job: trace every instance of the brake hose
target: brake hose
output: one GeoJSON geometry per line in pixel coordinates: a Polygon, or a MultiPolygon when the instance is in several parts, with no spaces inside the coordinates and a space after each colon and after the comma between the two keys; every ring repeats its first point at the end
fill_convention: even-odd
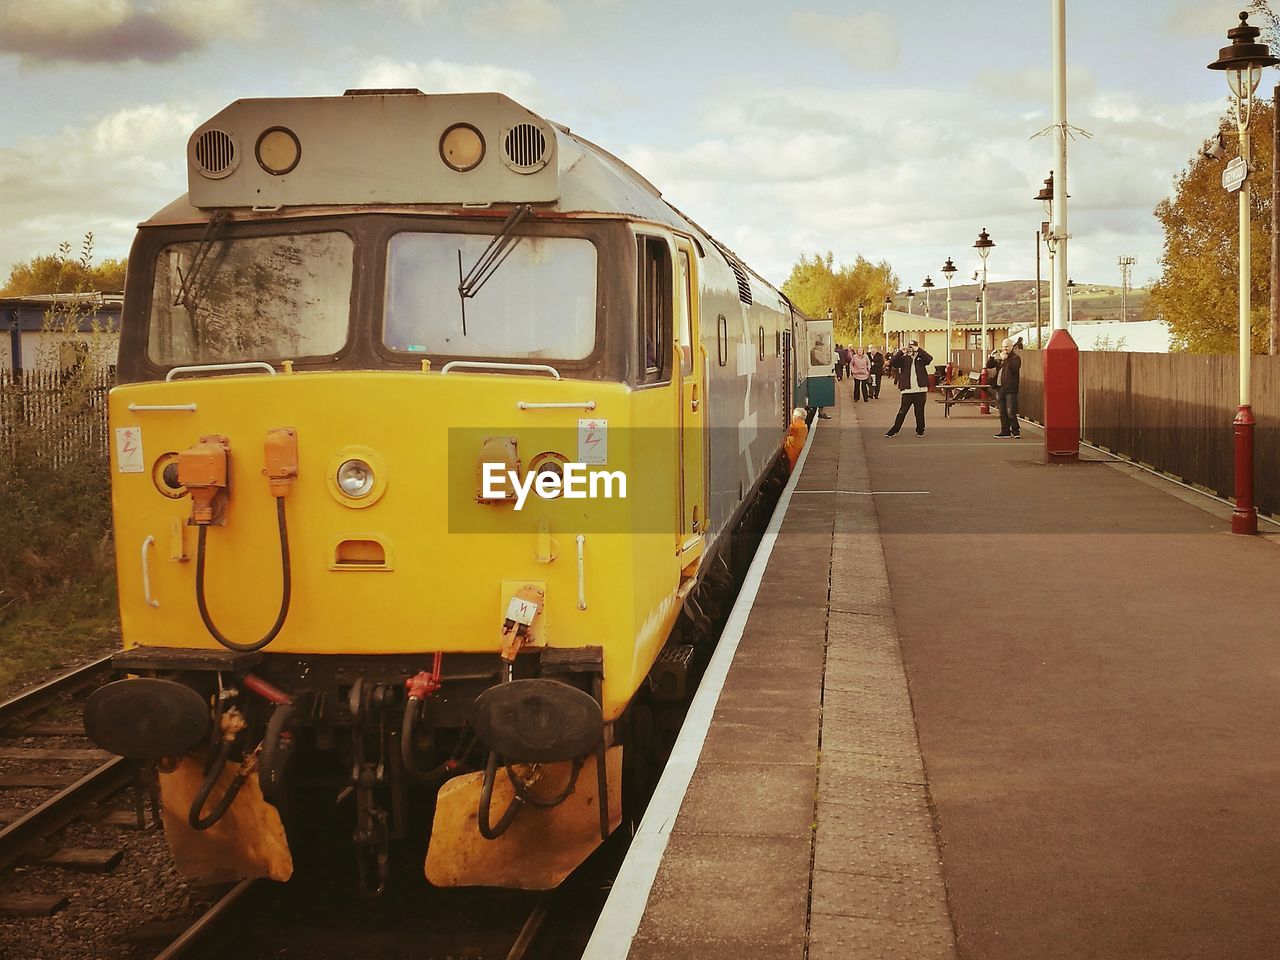
{"type": "Polygon", "coordinates": [[[250,762],[243,764],[214,808],[207,817],[202,816],[204,805],[226,766],[233,747],[233,739],[225,739],[221,744],[214,763],[193,800],[188,816],[188,823],[194,830],[203,831],[214,825],[225,815],[244,783],[252,772],[254,764],[250,762]]]}
{"type": "Polygon", "coordinates": [[[505,832],[523,805],[523,800],[517,795],[513,797],[510,804],[496,825],[490,826],[490,810],[493,790],[496,779],[498,756],[496,752],[490,750],[484,774],[477,818],[479,831],[485,839],[495,840],[505,832]]]}
{"type": "Polygon", "coordinates": [[[265,647],[278,635],[284,624],[289,610],[291,598],[291,565],[283,496],[277,496],[276,501],[281,557],[282,579],[282,590],[281,605],[276,621],[268,633],[258,641],[247,644],[238,643],[227,638],[218,630],[211,618],[205,598],[204,579],[207,524],[200,524],[198,535],[196,575],[196,596],[199,611],[204,624],[211,635],[226,648],[238,652],[255,652],[265,647]]]}

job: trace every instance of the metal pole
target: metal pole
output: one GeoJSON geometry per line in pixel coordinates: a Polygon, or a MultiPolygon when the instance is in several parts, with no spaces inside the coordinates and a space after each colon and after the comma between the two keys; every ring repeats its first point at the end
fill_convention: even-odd
{"type": "MultiPolygon", "coordinates": [[[[1280,205],[1273,201],[1271,205],[1271,222],[1272,230],[1271,245],[1269,353],[1274,356],[1280,349],[1280,205]]],[[[1280,198],[1280,84],[1273,89],[1272,132],[1273,136],[1272,198],[1280,198]]]]}
{"type": "MultiPolygon", "coordinates": [[[[1232,519],[1232,532],[1239,534],[1257,534],[1257,510],[1253,503],[1254,419],[1251,409],[1251,331],[1250,319],[1251,247],[1249,208],[1251,191],[1250,182],[1246,177],[1239,191],[1239,409],[1233,424],[1235,462],[1234,466],[1235,504],[1232,519]]],[[[1250,159],[1249,114],[1249,92],[1246,88],[1237,106],[1237,118],[1240,141],[1240,155],[1247,165],[1250,159]]]]}
{"type": "Polygon", "coordinates": [[[1065,329],[1066,313],[1065,297],[1068,274],[1068,206],[1067,145],[1067,92],[1065,24],[1065,0],[1055,0],[1053,8],[1054,58],[1055,77],[1054,88],[1054,122],[1056,126],[1054,176],[1054,201],[1051,212],[1052,230],[1055,246],[1051,260],[1052,273],[1050,294],[1053,306],[1051,313],[1055,329],[1065,329]]]}
{"type": "MultiPolygon", "coordinates": [[[[981,337],[982,345],[981,350],[983,354],[989,352],[987,326],[987,263],[985,255],[982,260],[983,266],[983,274],[981,292],[981,337]]],[[[985,356],[982,361],[985,362],[985,356]]]]}
{"type": "Polygon", "coordinates": [[[947,342],[945,358],[948,382],[951,380],[951,358],[953,346],[952,337],[953,336],[951,306],[952,301],[951,288],[951,277],[947,275],[947,293],[946,308],[947,330],[947,342]]]}
{"type": "Polygon", "coordinates": [[[1080,442],[1080,365],[1078,348],[1067,329],[1068,229],[1069,181],[1067,173],[1067,142],[1068,138],[1066,68],[1066,0],[1052,0],[1053,129],[1054,135],[1053,203],[1050,208],[1050,231],[1047,239],[1050,261],[1050,314],[1053,330],[1043,356],[1044,463],[1078,462],[1080,442]]]}
{"type": "Polygon", "coordinates": [[[864,349],[863,330],[863,306],[860,302],[858,306],[858,329],[859,347],[864,349]]]}
{"type": "Polygon", "coordinates": [[[1035,237],[1036,259],[1036,290],[1037,294],[1036,307],[1037,333],[1037,350],[1042,348],[1041,332],[1042,328],[1042,301],[1041,278],[1041,247],[1042,239],[1038,230],[1035,237]]]}

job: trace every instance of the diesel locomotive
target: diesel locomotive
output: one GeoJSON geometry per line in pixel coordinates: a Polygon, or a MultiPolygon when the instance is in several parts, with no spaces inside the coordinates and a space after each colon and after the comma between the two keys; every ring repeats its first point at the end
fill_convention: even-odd
{"type": "Polygon", "coordinates": [[[284,881],[313,831],[343,824],[363,888],[380,891],[395,841],[418,842],[431,884],[547,889],[559,883],[620,824],[625,783],[654,739],[642,710],[660,686],[677,687],[691,647],[678,624],[698,619],[740,524],[779,461],[792,407],[805,406],[806,321],[787,300],[611,153],[499,94],[426,95],[416,90],[352,90],[340,97],[238,100],[198,127],[187,144],[188,192],[140,225],[130,255],[115,388],[110,393],[112,500],[124,648],[114,662],[128,676],[97,691],[85,706],[86,729],[101,746],[156,769],[166,832],[180,869],[208,881],[261,875],[284,881]],[[574,495],[575,476],[614,484],[613,494],[574,495]]]}

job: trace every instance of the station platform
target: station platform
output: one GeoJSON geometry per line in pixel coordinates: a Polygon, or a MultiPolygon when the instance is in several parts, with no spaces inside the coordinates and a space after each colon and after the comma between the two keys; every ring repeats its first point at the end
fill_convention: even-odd
{"type": "Polygon", "coordinates": [[[1082,464],[1043,465],[1040,431],[1027,423],[1019,441],[992,439],[999,419],[963,407],[947,419],[930,403],[927,436],[883,437],[899,404],[891,384],[871,404],[853,404],[843,383],[831,420],[821,420],[781,503],[584,958],[610,958],[1074,958],[1274,957],[1280,954],[1280,819],[1272,815],[1280,788],[1280,642],[1280,541],[1230,535],[1230,508],[1087,449],[1082,464]]]}

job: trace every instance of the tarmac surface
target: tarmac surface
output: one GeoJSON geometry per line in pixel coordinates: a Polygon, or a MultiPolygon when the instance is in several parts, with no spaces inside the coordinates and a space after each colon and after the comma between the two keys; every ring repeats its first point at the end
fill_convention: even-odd
{"type": "Polygon", "coordinates": [[[667,811],[645,819],[632,847],[653,883],[624,867],[585,958],[840,958],[1010,960],[1280,957],[1280,819],[1273,815],[1280,789],[1279,701],[1280,537],[1231,536],[1229,508],[1088,449],[1082,464],[1045,466],[1039,428],[1025,423],[1021,441],[993,439],[999,419],[959,406],[948,421],[930,401],[926,436],[884,437],[899,399],[888,383],[880,401],[854,405],[842,383],[831,420],[820,420],[719,693],[704,710],[710,728],[676,758],[685,771],[667,811]],[[634,919],[617,921],[614,899],[633,903],[634,919]]]}
{"type": "Polygon", "coordinates": [[[1113,464],[1042,465],[1042,432],[1028,424],[1020,441],[991,439],[999,420],[959,407],[945,423],[931,403],[926,438],[881,436],[896,396],[888,389],[883,400],[842,419],[842,428],[862,433],[873,489],[928,489],[927,496],[875,497],[901,645],[943,854],[943,869],[961,958],[1273,958],[1280,955],[1280,819],[1273,815],[1280,790],[1280,591],[1280,546],[1273,538],[1230,535],[1229,507],[1113,464]]]}

